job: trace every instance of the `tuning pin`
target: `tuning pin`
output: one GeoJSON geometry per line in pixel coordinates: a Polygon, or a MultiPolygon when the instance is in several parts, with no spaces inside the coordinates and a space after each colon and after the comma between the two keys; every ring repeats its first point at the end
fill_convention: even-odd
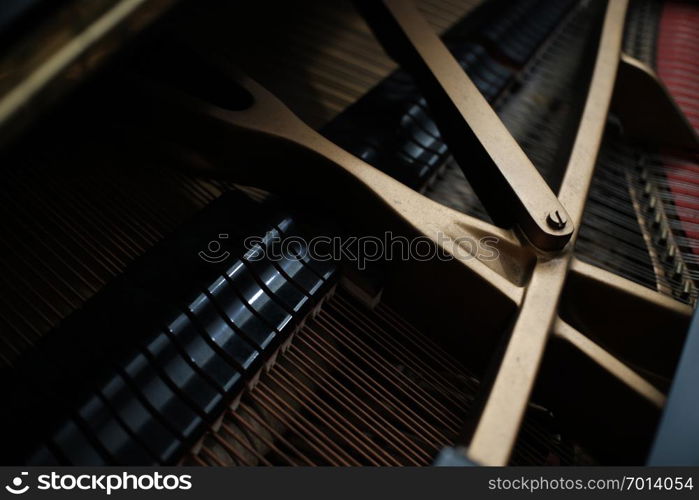
{"type": "Polygon", "coordinates": [[[653,212],[654,212],[657,207],[657,203],[658,201],[656,197],[655,196],[651,196],[648,203],[648,211],[652,213],[653,212]]]}
{"type": "MultiPolygon", "coordinates": [[[[668,229],[665,225],[661,230],[659,235],[657,241],[658,244],[663,246],[667,244],[669,233],[668,229]]],[[[657,213],[656,212],[656,217],[661,214],[657,213]]]]}
{"type": "Polygon", "coordinates": [[[658,228],[660,226],[662,217],[660,212],[656,212],[654,216],[652,221],[652,225],[654,228],[658,228]]]}
{"type": "Polygon", "coordinates": [[[681,294],[683,298],[685,298],[689,297],[692,289],[692,281],[688,279],[684,280],[682,289],[681,294]]]}
{"type": "Polygon", "coordinates": [[[673,278],[677,279],[678,278],[683,274],[684,268],[684,264],[680,261],[678,261],[675,265],[673,269],[673,278]]]}
{"type": "Polygon", "coordinates": [[[665,253],[665,260],[668,262],[672,262],[675,260],[676,256],[676,248],[674,245],[668,247],[666,252],[665,253]]]}

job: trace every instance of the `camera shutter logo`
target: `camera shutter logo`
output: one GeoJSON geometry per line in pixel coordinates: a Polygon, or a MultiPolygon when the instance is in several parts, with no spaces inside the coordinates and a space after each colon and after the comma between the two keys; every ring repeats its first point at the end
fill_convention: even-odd
{"type": "Polygon", "coordinates": [[[23,482],[23,476],[27,476],[29,472],[21,472],[20,476],[17,476],[12,479],[11,484],[5,486],[5,489],[12,494],[19,495],[23,494],[28,491],[29,485],[22,486],[23,482]]]}

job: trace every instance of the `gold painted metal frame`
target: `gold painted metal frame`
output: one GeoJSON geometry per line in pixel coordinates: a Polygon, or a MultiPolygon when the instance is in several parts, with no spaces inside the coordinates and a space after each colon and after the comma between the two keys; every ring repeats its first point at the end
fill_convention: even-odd
{"type": "Polygon", "coordinates": [[[7,48],[0,62],[0,145],[3,145],[19,135],[22,130],[62,96],[90,74],[128,41],[173,7],[177,0],[97,0],[92,2],[66,2],[48,19],[20,42],[7,48]]]}
{"type": "Polygon", "coordinates": [[[626,134],[647,143],[696,150],[699,146],[699,137],[666,88],[653,69],[628,54],[622,52],[612,107],[619,115],[626,134]]]}
{"type": "MultiPolygon", "coordinates": [[[[248,91],[255,103],[243,110],[226,109],[160,84],[146,83],[149,106],[157,106],[163,128],[157,132],[169,142],[192,150],[200,168],[208,174],[217,173],[239,182],[283,193],[313,197],[367,231],[389,230],[425,236],[456,258],[450,263],[412,269],[417,274],[424,272],[443,294],[439,302],[431,293],[418,299],[439,327],[466,330],[466,322],[481,333],[474,337],[476,357],[484,355],[484,346],[503,331],[509,331],[504,352],[496,361],[495,374],[465,453],[478,464],[505,465],[510,458],[548,342],[552,337],[568,344],[655,408],[663,406],[666,396],[648,378],[599,344],[604,331],[617,328],[614,317],[633,324],[635,339],[618,338],[619,343],[633,341],[653,352],[652,341],[660,327],[681,339],[692,312],[692,307],[575,258],[573,251],[617,79],[627,0],[608,0],[589,89],[560,192],[546,202],[562,206],[570,221],[570,241],[554,253],[540,251],[516,230],[503,229],[438,204],[356,158],[303,123],[284,104],[258,84],[227,66],[221,66],[231,80],[248,91]],[[445,243],[444,236],[452,243],[467,238],[495,237],[500,260],[488,260],[454,251],[454,246],[445,243]],[[576,303],[584,296],[586,306],[577,310],[591,331],[580,332],[559,316],[559,303],[576,303]],[[235,164],[235,169],[219,167],[235,164]]],[[[475,134],[502,173],[509,161],[524,163],[509,134],[493,121],[491,110],[487,113],[475,87],[467,85],[463,91],[447,92],[454,110],[473,128],[484,127],[475,134]],[[506,145],[503,159],[494,159],[488,142],[506,145]]],[[[426,24],[418,23],[411,26],[412,43],[419,47],[426,39],[433,48],[418,54],[424,64],[439,75],[441,62],[431,60],[450,56],[434,46],[436,36],[425,33],[426,24]]],[[[542,194],[538,180],[515,187],[517,195],[533,199],[542,194]]],[[[406,13],[408,1],[385,1],[413,21],[417,12],[406,13]]],[[[447,80],[434,76],[438,84],[449,85],[447,80]]],[[[406,301],[418,301],[406,294],[406,301]]]]}

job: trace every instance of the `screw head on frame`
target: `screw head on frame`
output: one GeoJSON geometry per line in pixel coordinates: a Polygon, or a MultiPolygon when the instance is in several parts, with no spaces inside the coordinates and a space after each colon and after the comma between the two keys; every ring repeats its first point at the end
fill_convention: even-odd
{"type": "Polygon", "coordinates": [[[562,229],[567,225],[567,221],[563,215],[557,210],[556,211],[550,212],[547,216],[546,220],[548,225],[552,228],[558,230],[562,229]]]}

